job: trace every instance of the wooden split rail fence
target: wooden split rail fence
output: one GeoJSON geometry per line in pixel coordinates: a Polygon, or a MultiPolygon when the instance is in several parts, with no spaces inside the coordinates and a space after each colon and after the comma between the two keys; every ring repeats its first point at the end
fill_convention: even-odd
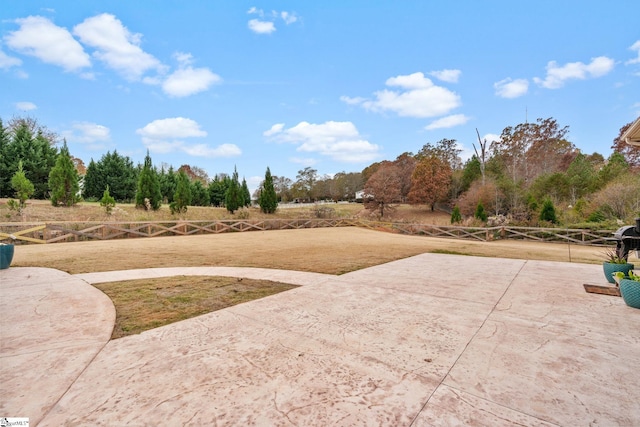
{"type": "Polygon", "coordinates": [[[502,226],[484,228],[476,227],[442,226],[423,224],[381,222],[352,219],[280,219],[250,220],[173,221],[107,222],[0,223],[0,241],[12,241],[17,244],[46,243],[168,236],[180,236],[200,234],[215,234],[231,232],[238,232],[356,226],[370,229],[388,231],[404,234],[419,235],[433,237],[477,240],[485,242],[504,239],[546,242],[557,242],[601,246],[614,244],[612,238],[614,231],[602,230],[519,227],[502,226]]]}

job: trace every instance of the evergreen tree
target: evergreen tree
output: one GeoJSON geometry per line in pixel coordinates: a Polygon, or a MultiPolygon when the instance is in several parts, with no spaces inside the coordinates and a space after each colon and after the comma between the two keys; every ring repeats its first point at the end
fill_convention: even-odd
{"type": "Polygon", "coordinates": [[[451,224],[458,223],[462,222],[462,218],[460,210],[458,206],[454,206],[451,216],[451,224]]]}
{"type": "Polygon", "coordinates": [[[68,207],[74,205],[80,200],[79,193],[79,177],[76,169],[73,163],[65,140],[62,148],[57,158],[56,162],[49,175],[49,187],[51,191],[51,202],[53,206],[63,205],[68,207]]]}
{"type": "Polygon", "coordinates": [[[229,186],[226,191],[225,198],[225,203],[227,211],[233,214],[236,210],[243,206],[243,200],[241,186],[239,182],[238,177],[237,169],[234,167],[234,172],[232,177],[230,180],[229,186]]]}
{"type": "Polygon", "coordinates": [[[190,205],[192,196],[191,193],[191,189],[189,179],[186,174],[182,169],[177,175],[177,179],[176,190],[173,197],[173,202],[170,203],[171,214],[180,213],[186,213],[188,205],[190,205]]]}
{"type": "Polygon", "coordinates": [[[484,222],[486,222],[488,218],[483,205],[482,203],[478,203],[474,216],[475,218],[479,219],[484,222]]]}
{"type": "Polygon", "coordinates": [[[110,194],[109,188],[108,184],[105,190],[102,197],[99,202],[102,207],[104,208],[107,215],[111,215],[112,210],[115,206],[116,205],[115,200],[110,194]]]}
{"type": "Polygon", "coordinates": [[[556,215],[555,208],[551,199],[548,198],[544,200],[542,208],[540,215],[540,220],[550,222],[554,224],[558,222],[556,215]]]}
{"type": "Polygon", "coordinates": [[[191,182],[191,192],[192,196],[191,203],[192,206],[209,206],[210,202],[209,192],[207,188],[203,186],[202,182],[197,179],[191,182]]]}
{"type": "Polygon", "coordinates": [[[225,196],[227,188],[224,178],[216,176],[215,179],[210,182],[208,188],[210,204],[216,207],[220,207],[224,205],[225,201],[225,196]]]}
{"type": "Polygon", "coordinates": [[[10,154],[10,137],[8,128],[4,127],[2,119],[0,117],[0,198],[5,198],[10,196],[13,192],[11,182],[11,178],[13,169],[12,164],[15,159],[12,161],[9,156],[10,154]]]}
{"type": "Polygon", "coordinates": [[[273,180],[269,167],[267,167],[264,180],[261,187],[258,201],[262,212],[268,214],[275,213],[278,205],[277,197],[274,185],[273,180]]]}
{"type": "Polygon", "coordinates": [[[15,192],[17,198],[18,196],[19,204],[19,208],[22,209],[26,206],[26,200],[29,199],[35,190],[33,185],[30,180],[27,179],[23,170],[22,163],[23,162],[19,161],[18,166],[18,170],[11,179],[11,185],[15,192]]]}
{"type": "Polygon", "coordinates": [[[10,175],[17,170],[17,164],[20,159],[23,163],[23,169],[27,178],[33,183],[35,191],[32,198],[39,199],[43,199],[47,198],[49,189],[48,178],[51,171],[56,162],[58,152],[54,145],[55,141],[47,139],[41,127],[27,120],[18,119],[13,121],[15,126],[12,129],[12,139],[7,150],[7,154],[10,164],[10,175]],[[33,131],[37,132],[35,137],[33,131]]]}
{"type": "Polygon", "coordinates": [[[241,187],[242,199],[243,201],[242,206],[247,207],[251,206],[251,195],[245,178],[243,177],[242,185],[241,187]]]}
{"type": "Polygon", "coordinates": [[[109,186],[111,195],[116,201],[125,202],[133,200],[135,197],[137,182],[137,172],[131,159],[127,156],[121,156],[115,149],[113,153],[109,152],[102,156],[98,162],[91,161],[86,171],[83,192],[84,198],[99,198],[103,193],[106,186],[109,186]]]}
{"type": "Polygon", "coordinates": [[[151,158],[148,149],[147,152],[142,169],[139,175],[136,196],[136,207],[148,210],[150,209],[157,210],[161,207],[162,195],[160,191],[160,186],[157,174],[153,167],[151,158]]]}
{"type": "Polygon", "coordinates": [[[159,177],[160,181],[161,192],[163,199],[168,203],[173,202],[173,198],[176,191],[177,185],[177,177],[172,165],[166,172],[162,169],[159,177]]]}

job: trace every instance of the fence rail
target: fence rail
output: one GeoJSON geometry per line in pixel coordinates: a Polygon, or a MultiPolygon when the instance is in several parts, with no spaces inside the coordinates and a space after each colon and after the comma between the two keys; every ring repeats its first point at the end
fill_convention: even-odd
{"type": "Polygon", "coordinates": [[[246,220],[179,221],[100,222],[0,223],[0,240],[10,239],[19,244],[41,243],[45,244],[63,242],[157,237],[162,236],[180,236],[200,234],[213,234],[236,232],[335,227],[348,227],[352,226],[389,231],[406,234],[445,238],[466,239],[488,242],[498,240],[521,240],[545,242],[558,242],[585,245],[612,245],[613,230],[602,230],[518,227],[504,226],[483,228],[476,227],[443,226],[424,224],[383,222],[349,219],[278,219],[246,220]]]}

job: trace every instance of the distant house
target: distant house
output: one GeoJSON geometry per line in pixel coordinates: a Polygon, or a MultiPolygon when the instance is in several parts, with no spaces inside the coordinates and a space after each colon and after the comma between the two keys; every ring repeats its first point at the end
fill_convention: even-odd
{"type": "Polygon", "coordinates": [[[367,194],[364,190],[360,190],[355,192],[355,201],[358,202],[363,202],[365,198],[369,199],[373,199],[375,197],[371,194],[367,194]]]}
{"type": "Polygon", "coordinates": [[[630,145],[640,146],[640,117],[638,117],[626,131],[621,137],[623,141],[630,145]]]}

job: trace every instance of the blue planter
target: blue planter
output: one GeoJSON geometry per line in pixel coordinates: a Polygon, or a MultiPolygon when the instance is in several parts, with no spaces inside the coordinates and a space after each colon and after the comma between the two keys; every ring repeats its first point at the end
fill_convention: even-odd
{"type": "Polygon", "coordinates": [[[634,280],[628,279],[622,279],[619,284],[620,288],[620,292],[626,304],[631,307],[640,309],[640,282],[634,280]]]}
{"type": "Polygon", "coordinates": [[[615,281],[613,278],[612,274],[619,271],[623,272],[626,276],[630,270],[634,270],[634,265],[629,263],[625,264],[618,264],[606,262],[603,262],[603,269],[605,277],[609,283],[613,284],[615,281]]]}
{"type": "Polygon", "coordinates": [[[6,245],[0,245],[0,269],[6,269],[10,266],[14,253],[14,245],[10,244],[6,245]]]}

